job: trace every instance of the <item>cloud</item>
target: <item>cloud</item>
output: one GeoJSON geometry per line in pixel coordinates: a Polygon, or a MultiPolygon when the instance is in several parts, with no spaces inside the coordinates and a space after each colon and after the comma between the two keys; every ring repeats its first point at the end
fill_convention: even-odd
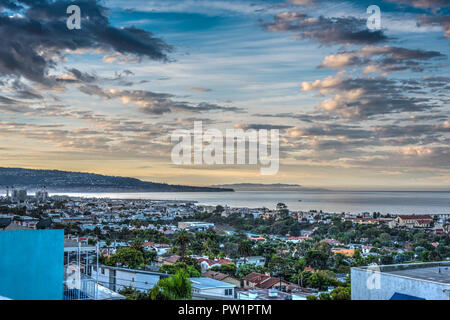
{"type": "Polygon", "coordinates": [[[249,130],[285,130],[293,128],[293,126],[283,125],[262,124],[261,124],[237,124],[233,126],[238,129],[249,130]]]}
{"type": "Polygon", "coordinates": [[[398,4],[403,4],[411,6],[415,8],[425,9],[446,7],[450,6],[450,4],[448,0],[387,0],[387,2],[390,2],[398,4]]]}
{"type": "Polygon", "coordinates": [[[336,44],[349,45],[354,45],[375,44],[384,42],[389,39],[382,30],[370,31],[366,25],[366,20],[353,17],[344,17],[330,18],[322,16],[317,17],[313,17],[301,12],[290,11],[277,14],[272,22],[262,23],[266,30],[273,32],[292,32],[299,35],[300,39],[307,39],[315,41],[325,45],[332,45],[336,44]]]}
{"type": "Polygon", "coordinates": [[[207,92],[209,92],[213,90],[208,88],[194,87],[192,87],[190,88],[187,89],[194,92],[202,93],[207,92]]]}
{"type": "Polygon", "coordinates": [[[145,57],[153,60],[168,61],[167,53],[173,49],[161,39],[154,37],[152,33],[135,27],[117,28],[111,25],[106,15],[106,8],[102,7],[98,0],[85,0],[73,1],[59,0],[55,1],[45,0],[37,1],[19,0],[15,1],[2,1],[0,7],[21,12],[20,17],[4,10],[0,11],[0,37],[2,41],[0,48],[0,75],[20,76],[32,81],[50,86],[55,83],[55,79],[48,73],[61,62],[68,51],[74,52],[81,50],[94,50],[98,52],[128,54],[140,58],[145,57]],[[82,12],[81,30],[70,30],[66,27],[67,7],[73,4],[78,5],[82,12]]]}
{"type": "Polygon", "coordinates": [[[338,75],[328,77],[322,80],[316,80],[312,82],[303,82],[301,91],[308,92],[316,91],[322,94],[331,96],[331,98],[323,101],[316,106],[316,109],[323,111],[331,115],[336,115],[342,118],[347,119],[359,120],[371,118],[379,115],[392,114],[406,112],[415,112],[428,111],[442,106],[434,100],[424,96],[418,97],[409,93],[414,92],[417,88],[399,80],[380,78],[352,78],[340,72],[338,75]]]}
{"type": "Polygon", "coordinates": [[[448,16],[437,16],[433,17],[429,16],[422,16],[419,20],[417,24],[419,25],[417,26],[439,26],[443,29],[445,38],[450,38],[450,16],[446,15],[448,16]]]}
{"type": "Polygon", "coordinates": [[[241,112],[242,109],[235,107],[230,107],[222,106],[212,103],[200,102],[202,103],[194,104],[187,102],[174,100],[175,96],[171,94],[163,93],[159,93],[143,90],[133,90],[113,89],[105,90],[96,85],[87,85],[79,87],[79,90],[84,93],[90,95],[95,95],[107,99],[120,99],[123,104],[133,103],[138,106],[141,112],[154,115],[159,115],[174,112],[201,112],[218,111],[241,112]]]}
{"type": "Polygon", "coordinates": [[[316,3],[315,2],[314,0],[288,0],[291,4],[295,5],[304,6],[312,4],[316,3]]]}
{"type": "Polygon", "coordinates": [[[414,50],[400,47],[395,47],[387,46],[366,46],[359,50],[349,51],[344,51],[337,54],[325,57],[319,68],[339,69],[354,66],[359,67],[364,66],[364,74],[378,72],[386,74],[392,72],[408,70],[415,72],[422,72],[427,66],[426,61],[435,60],[443,60],[447,56],[437,51],[430,51],[418,49],[414,50]]]}

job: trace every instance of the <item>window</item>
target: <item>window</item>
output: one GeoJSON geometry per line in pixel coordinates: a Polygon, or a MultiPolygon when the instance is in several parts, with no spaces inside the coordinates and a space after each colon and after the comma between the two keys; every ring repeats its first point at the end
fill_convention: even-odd
{"type": "Polygon", "coordinates": [[[105,269],[103,268],[101,268],[101,274],[105,275],[103,274],[105,274],[105,269]]]}
{"type": "Polygon", "coordinates": [[[225,289],[225,296],[229,296],[233,295],[233,289],[225,289]]]}

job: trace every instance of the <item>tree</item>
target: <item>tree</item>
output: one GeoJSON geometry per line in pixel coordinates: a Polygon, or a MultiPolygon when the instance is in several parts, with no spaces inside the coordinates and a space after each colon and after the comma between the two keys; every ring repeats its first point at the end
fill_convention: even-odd
{"type": "Polygon", "coordinates": [[[245,259],[251,254],[252,250],[252,245],[250,241],[248,240],[243,240],[239,243],[238,250],[239,255],[243,256],[244,258],[244,264],[245,264],[247,260],[245,259]]]}
{"type": "Polygon", "coordinates": [[[330,294],[333,300],[351,300],[351,291],[350,287],[346,287],[338,286],[340,287],[336,287],[330,294]]]}
{"type": "Polygon", "coordinates": [[[314,244],[313,249],[321,252],[329,257],[332,253],[331,249],[331,245],[328,243],[324,241],[317,242],[319,243],[314,244]]]}
{"type": "Polygon", "coordinates": [[[162,266],[159,271],[160,272],[162,273],[175,274],[180,270],[182,269],[186,271],[189,277],[201,277],[201,272],[197,270],[194,266],[186,264],[187,263],[182,262],[178,262],[176,263],[171,265],[167,264],[162,266]]]}
{"type": "Polygon", "coordinates": [[[282,218],[286,218],[289,214],[289,211],[286,205],[287,204],[282,203],[278,203],[276,206],[276,210],[278,215],[282,218]]]}
{"type": "Polygon", "coordinates": [[[287,261],[278,255],[273,255],[270,261],[269,262],[268,266],[272,273],[278,276],[278,277],[282,277],[285,278],[286,276],[286,271],[288,267],[287,261]]]}
{"type": "Polygon", "coordinates": [[[328,257],[329,256],[320,251],[311,249],[306,253],[305,258],[307,265],[308,265],[314,268],[323,269],[325,268],[327,263],[328,257]]]}
{"type": "Polygon", "coordinates": [[[116,253],[112,255],[107,259],[105,264],[111,266],[116,266],[119,264],[126,266],[132,269],[135,269],[144,264],[144,256],[142,252],[132,248],[127,247],[125,248],[121,248],[117,249],[116,253]]]}
{"type": "Polygon", "coordinates": [[[216,266],[212,267],[211,270],[214,271],[225,273],[234,276],[236,272],[236,265],[234,264],[222,264],[224,265],[216,266]]]}
{"type": "Polygon", "coordinates": [[[151,296],[146,293],[129,286],[124,288],[117,292],[120,294],[126,297],[127,300],[151,300],[151,296]]]}
{"type": "Polygon", "coordinates": [[[187,273],[184,269],[180,269],[173,276],[159,280],[157,284],[152,288],[151,292],[151,296],[153,300],[165,299],[174,300],[180,300],[184,299],[189,300],[192,298],[192,287],[187,273]]]}
{"type": "Polygon", "coordinates": [[[307,280],[306,283],[307,283],[309,287],[314,288],[321,290],[325,290],[330,286],[334,286],[338,283],[336,279],[331,277],[327,272],[323,271],[316,271],[318,272],[314,272],[307,280]]]}
{"type": "Polygon", "coordinates": [[[329,295],[331,294],[325,293],[320,293],[319,295],[319,299],[322,300],[332,300],[331,296],[329,295]]]}
{"type": "Polygon", "coordinates": [[[175,243],[179,245],[180,249],[180,254],[183,259],[185,256],[186,248],[189,242],[190,242],[190,238],[188,232],[185,230],[181,230],[178,234],[176,239],[175,242],[175,243]]]}

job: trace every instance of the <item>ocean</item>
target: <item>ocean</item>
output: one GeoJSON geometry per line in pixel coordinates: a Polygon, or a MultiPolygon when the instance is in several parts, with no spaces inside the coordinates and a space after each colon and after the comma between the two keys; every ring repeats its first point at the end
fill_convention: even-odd
{"type": "Polygon", "coordinates": [[[173,193],[169,192],[127,193],[62,193],[69,196],[123,199],[179,200],[196,201],[200,204],[209,205],[218,205],[234,207],[266,208],[274,209],[277,203],[281,202],[286,204],[289,209],[306,211],[313,210],[335,213],[347,212],[347,213],[378,212],[385,214],[395,214],[399,215],[414,214],[450,214],[450,192],[394,192],[372,191],[239,191],[235,192],[220,192],[216,193],[190,192],[173,193]]]}

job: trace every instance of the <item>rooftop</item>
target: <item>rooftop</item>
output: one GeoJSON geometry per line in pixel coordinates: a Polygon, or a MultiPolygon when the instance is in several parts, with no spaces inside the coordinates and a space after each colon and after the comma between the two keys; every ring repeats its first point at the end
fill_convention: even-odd
{"type": "Polygon", "coordinates": [[[223,288],[232,288],[236,287],[235,285],[228,283],[209,278],[205,277],[198,277],[196,278],[192,278],[190,279],[193,287],[200,289],[204,289],[223,288]]]}
{"type": "MultiPolygon", "coordinates": [[[[444,284],[450,284],[450,261],[444,261],[440,262],[418,263],[404,264],[400,264],[379,266],[381,273],[389,274],[397,276],[410,278],[414,279],[434,282],[444,284]]],[[[359,269],[366,269],[369,267],[359,267],[359,269]]]]}
{"type": "Polygon", "coordinates": [[[450,284],[450,265],[448,266],[440,266],[425,268],[398,270],[387,272],[385,273],[392,274],[412,278],[442,283],[450,284]]]}

